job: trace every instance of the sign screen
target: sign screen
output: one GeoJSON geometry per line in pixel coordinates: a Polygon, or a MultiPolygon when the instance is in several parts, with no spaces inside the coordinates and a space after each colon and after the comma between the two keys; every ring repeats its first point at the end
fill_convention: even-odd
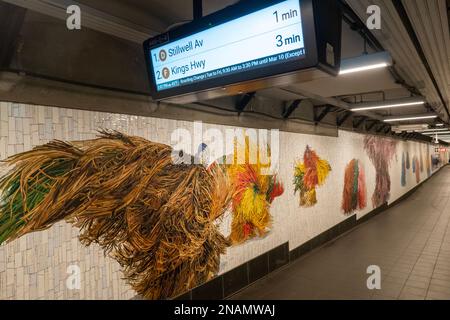
{"type": "Polygon", "coordinates": [[[253,70],[304,58],[306,53],[302,22],[300,0],[287,0],[274,5],[177,40],[151,49],[149,53],[152,67],[150,71],[153,77],[157,92],[193,84],[229,75],[253,70]]]}

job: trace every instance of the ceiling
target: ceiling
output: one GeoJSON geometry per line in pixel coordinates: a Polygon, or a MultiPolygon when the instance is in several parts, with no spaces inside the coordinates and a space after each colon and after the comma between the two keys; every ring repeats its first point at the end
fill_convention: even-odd
{"type": "Polygon", "coordinates": [[[396,69],[409,84],[415,87],[425,96],[427,100],[446,122],[450,119],[445,108],[449,108],[450,88],[450,46],[448,8],[448,1],[442,0],[406,0],[401,1],[414,30],[436,83],[435,85],[408,32],[404,25],[392,0],[346,0],[362,20],[367,16],[366,9],[368,5],[378,5],[382,13],[382,29],[371,31],[389,53],[390,52],[396,64],[396,69]],[[439,91],[443,98],[439,96],[439,91]]]}
{"type": "MultiPolygon", "coordinates": [[[[159,28],[153,31],[161,32],[165,31],[168,27],[177,23],[189,21],[193,19],[193,9],[192,2],[188,0],[125,0],[78,0],[78,2],[96,9],[100,11],[104,11],[113,16],[119,17],[144,26],[151,27],[150,20],[157,21],[159,28]]],[[[204,16],[224,8],[239,1],[237,0],[205,0],[203,7],[204,16]]]]}

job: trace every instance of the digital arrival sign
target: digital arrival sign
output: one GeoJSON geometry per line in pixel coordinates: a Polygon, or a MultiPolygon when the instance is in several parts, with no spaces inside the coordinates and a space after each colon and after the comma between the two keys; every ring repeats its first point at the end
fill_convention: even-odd
{"type": "MultiPolygon", "coordinates": [[[[218,88],[225,89],[227,86],[287,73],[318,64],[318,48],[316,44],[317,35],[314,22],[314,8],[312,0],[271,0],[265,1],[245,0],[235,5],[146,41],[144,46],[151,83],[152,98],[159,100],[170,97],[218,88]]],[[[327,62],[333,67],[336,60],[332,51],[332,60],[327,62]]],[[[335,49],[329,42],[327,48],[335,49]]]]}
{"type": "Polygon", "coordinates": [[[288,0],[251,14],[163,46],[151,50],[151,56],[153,68],[153,76],[155,80],[157,91],[169,89],[234,73],[243,72],[270,65],[279,64],[292,59],[297,59],[305,56],[304,38],[302,27],[300,2],[296,0],[288,0]]]}

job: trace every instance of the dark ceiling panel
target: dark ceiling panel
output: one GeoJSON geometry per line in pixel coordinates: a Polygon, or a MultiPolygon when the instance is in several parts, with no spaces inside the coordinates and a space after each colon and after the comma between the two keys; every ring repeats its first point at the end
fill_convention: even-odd
{"type": "MultiPolygon", "coordinates": [[[[95,9],[132,22],[158,32],[163,32],[169,27],[175,24],[192,20],[193,18],[193,0],[129,0],[125,1],[121,0],[79,0],[78,2],[95,9]]],[[[239,1],[237,0],[203,0],[203,10],[204,16],[224,8],[239,1]]]]}
{"type": "Polygon", "coordinates": [[[143,50],[141,45],[85,28],[79,30],[69,31],[64,21],[34,12],[28,11],[22,27],[20,49],[15,54],[11,66],[12,70],[23,71],[29,74],[40,75],[55,79],[60,79],[102,87],[106,87],[139,92],[147,92],[148,81],[143,50]]]}

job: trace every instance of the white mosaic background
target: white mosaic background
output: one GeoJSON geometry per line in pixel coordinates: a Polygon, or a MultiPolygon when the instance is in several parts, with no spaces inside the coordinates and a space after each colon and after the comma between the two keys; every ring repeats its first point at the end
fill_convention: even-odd
{"type": "MultiPolygon", "coordinates": [[[[357,213],[359,218],[372,210],[370,197],[374,189],[375,171],[363,149],[364,135],[341,131],[339,138],[315,136],[281,132],[280,136],[281,162],[279,175],[285,186],[285,194],[276,199],[272,205],[273,229],[265,238],[252,240],[243,245],[230,248],[221,260],[221,274],[289,240],[291,250],[347,218],[340,210],[345,166],[353,158],[361,159],[365,166],[368,194],[368,207],[363,211],[357,213]],[[292,183],[294,160],[302,157],[307,144],[315,150],[320,157],[330,162],[332,170],[325,185],[317,189],[318,204],[312,208],[299,208],[298,195],[294,195],[292,183]]],[[[119,265],[112,259],[106,257],[98,246],[84,247],[77,241],[78,230],[62,222],[45,231],[30,234],[10,243],[0,246],[0,299],[132,299],[136,294],[123,280],[119,265]],[[67,268],[71,265],[78,265],[81,270],[81,290],[68,290],[66,284],[68,276],[67,268]]],[[[82,140],[95,138],[97,129],[102,128],[113,129],[154,141],[169,144],[172,131],[178,128],[185,128],[192,132],[192,122],[143,117],[0,102],[0,159],[25,151],[54,139],[69,140],[82,140]]],[[[411,158],[421,148],[427,148],[425,144],[409,142],[400,142],[390,171],[392,180],[391,201],[396,199],[416,185],[412,170],[408,171],[406,188],[400,186],[401,153],[409,148],[411,158]]],[[[219,226],[226,236],[229,232],[231,217],[228,213],[219,226]]],[[[204,130],[214,127],[223,131],[228,127],[217,125],[204,125],[204,130]]],[[[430,154],[434,152],[434,147],[430,147],[430,154]]]]}

